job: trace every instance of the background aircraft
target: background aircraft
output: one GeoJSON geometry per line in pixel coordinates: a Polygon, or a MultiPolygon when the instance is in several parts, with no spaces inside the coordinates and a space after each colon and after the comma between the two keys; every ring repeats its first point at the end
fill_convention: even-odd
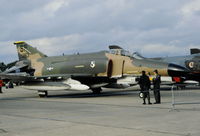
{"type": "Polygon", "coordinates": [[[0,62],[0,72],[6,71],[5,70],[10,68],[14,66],[17,62],[17,61],[13,62],[12,62],[8,64],[3,63],[5,62],[0,62]]]}
{"type": "Polygon", "coordinates": [[[120,47],[114,45],[109,47],[111,52],[106,51],[102,51],[98,52],[82,54],[49,57],[26,43],[21,41],[13,43],[16,45],[19,59],[15,64],[15,65],[0,74],[0,76],[6,81],[12,80],[14,82],[19,82],[24,87],[28,89],[38,90],[39,96],[47,96],[47,91],[56,90],[65,90],[69,89],[76,90],[84,90],[91,89],[95,93],[100,93],[102,87],[121,87],[121,85],[124,87],[129,87],[137,81],[133,80],[136,75],[140,74],[142,70],[152,73],[156,68],[162,76],[178,76],[185,75],[188,71],[187,69],[178,65],[152,60],[137,59],[132,57],[130,53],[124,50],[120,47]]]}
{"type": "Polygon", "coordinates": [[[0,62],[0,72],[5,71],[6,67],[6,65],[2,62],[0,62]]]}
{"type": "Polygon", "coordinates": [[[171,63],[179,65],[186,68],[190,70],[191,71],[183,76],[179,77],[174,77],[174,81],[175,80],[178,82],[183,82],[187,80],[193,80],[199,82],[200,82],[200,49],[196,49],[196,48],[194,49],[190,49],[190,55],[181,56],[167,57],[151,58],[146,58],[142,56],[138,53],[134,53],[134,57],[140,59],[144,59],[153,60],[161,62],[171,63]]]}

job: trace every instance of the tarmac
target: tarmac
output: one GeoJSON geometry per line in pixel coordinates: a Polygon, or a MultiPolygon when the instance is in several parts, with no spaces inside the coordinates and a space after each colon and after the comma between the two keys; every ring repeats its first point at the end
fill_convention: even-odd
{"type": "MultiPolygon", "coordinates": [[[[90,90],[86,91],[60,91],[50,92],[48,98],[39,98],[37,92],[23,89],[16,86],[14,89],[3,89],[4,94],[0,94],[0,136],[77,136],[200,136],[200,89],[195,87],[184,90],[178,91],[175,94],[175,101],[179,102],[183,102],[186,104],[172,106],[172,95],[170,87],[165,87],[161,92],[162,100],[161,104],[144,105],[142,100],[138,94],[138,87],[135,87],[127,89],[103,89],[103,92],[99,95],[92,94],[90,90]],[[191,104],[191,102],[195,102],[197,104],[191,104]]],[[[155,102],[152,91],[151,94],[151,103],[155,102]]]]}

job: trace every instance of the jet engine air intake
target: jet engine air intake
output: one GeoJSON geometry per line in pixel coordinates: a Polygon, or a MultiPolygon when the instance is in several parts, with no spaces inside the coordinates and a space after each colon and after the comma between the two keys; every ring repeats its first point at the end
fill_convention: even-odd
{"type": "Polygon", "coordinates": [[[107,72],[107,76],[110,77],[112,76],[112,72],[113,64],[112,60],[109,60],[108,65],[107,72]]]}
{"type": "Polygon", "coordinates": [[[185,62],[187,68],[193,71],[200,71],[200,61],[196,60],[189,60],[185,62]]]}

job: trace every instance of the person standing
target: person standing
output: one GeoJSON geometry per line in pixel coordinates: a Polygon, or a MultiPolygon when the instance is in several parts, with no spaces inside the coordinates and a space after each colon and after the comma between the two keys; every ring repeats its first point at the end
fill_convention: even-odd
{"type": "Polygon", "coordinates": [[[154,70],[154,73],[155,77],[153,79],[153,87],[154,91],[155,103],[153,104],[160,104],[161,102],[160,89],[161,77],[158,73],[158,70],[154,70]]]}
{"type": "Polygon", "coordinates": [[[146,104],[146,97],[148,100],[148,104],[152,104],[150,101],[150,95],[149,91],[151,83],[150,85],[150,81],[148,76],[147,76],[145,71],[142,71],[142,76],[140,76],[139,83],[141,90],[141,91],[143,94],[143,104],[146,104]]]}
{"type": "Polygon", "coordinates": [[[3,81],[0,77],[0,93],[4,93],[2,91],[3,81]]]}

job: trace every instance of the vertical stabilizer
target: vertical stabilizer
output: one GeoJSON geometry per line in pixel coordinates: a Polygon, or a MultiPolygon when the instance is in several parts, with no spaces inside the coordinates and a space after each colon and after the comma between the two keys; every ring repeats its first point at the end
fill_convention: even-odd
{"type": "Polygon", "coordinates": [[[196,48],[191,48],[193,49],[190,49],[191,56],[192,54],[196,54],[200,53],[200,49],[196,48]]]}
{"type": "Polygon", "coordinates": [[[18,54],[19,60],[30,59],[28,60],[41,58],[43,57],[47,57],[46,55],[39,51],[35,48],[31,46],[25,42],[21,41],[18,41],[13,44],[16,45],[18,54]]]}

